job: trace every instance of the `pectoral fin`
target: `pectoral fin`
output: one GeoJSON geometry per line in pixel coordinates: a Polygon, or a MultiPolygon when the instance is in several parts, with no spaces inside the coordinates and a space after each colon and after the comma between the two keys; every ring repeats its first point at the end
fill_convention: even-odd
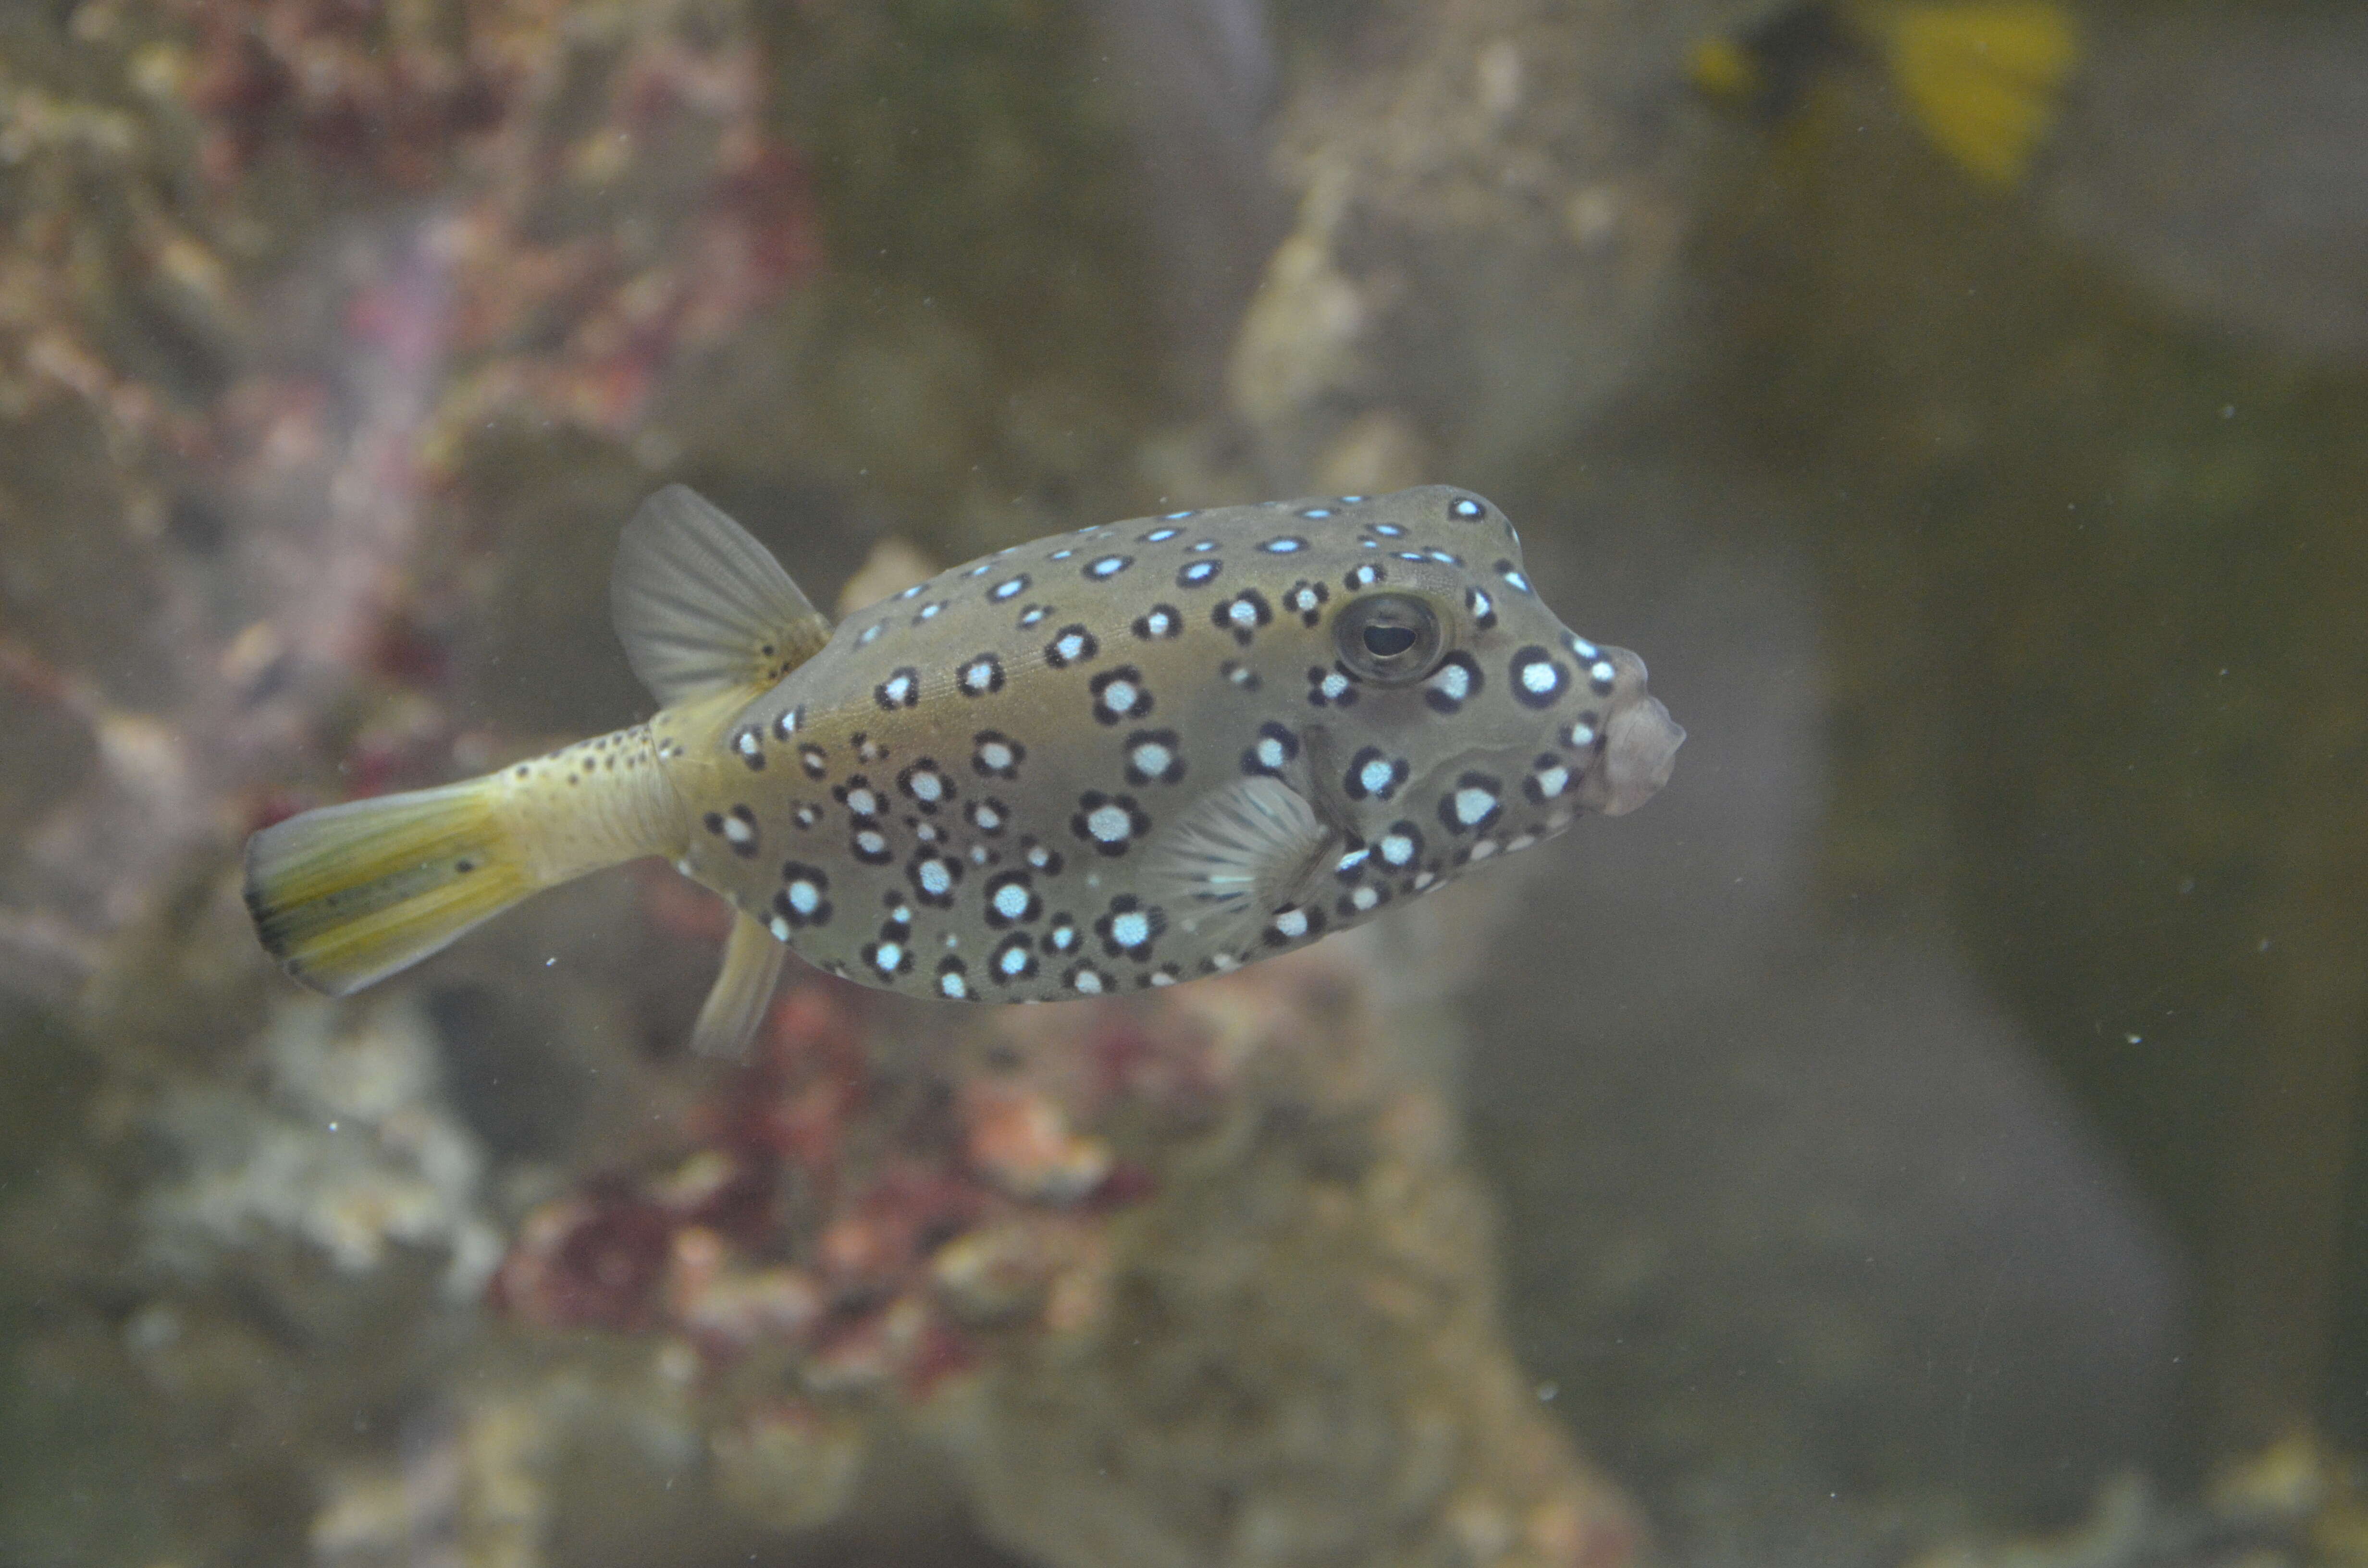
{"type": "Polygon", "coordinates": [[[612,621],[633,671],[663,706],[671,707],[729,691],[764,689],[826,644],[831,629],[771,554],[735,522],[686,486],[673,483],[646,499],[622,530],[611,578],[612,621]]]}
{"type": "Polygon", "coordinates": [[[1148,846],[1144,885],[1152,902],[1165,907],[1172,924],[1225,951],[1247,948],[1267,916],[1290,900],[1314,870],[1333,838],[1304,798],[1274,778],[1258,776],[1235,779],[1202,797],[1165,829],[1148,846]]]}

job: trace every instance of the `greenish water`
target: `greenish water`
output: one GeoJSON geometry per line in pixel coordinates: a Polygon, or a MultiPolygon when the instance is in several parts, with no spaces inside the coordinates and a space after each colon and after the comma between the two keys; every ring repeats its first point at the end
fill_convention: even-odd
{"type": "MultiPolygon", "coordinates": [[[[2212,1474],[2305,1429],[2344,1452],[2368,1444],[2368,383],[2362,380],[2368,35],[2340,7],[2096,8],[2053,138],[2013,189],[1983,184],[1934,150],[1877,58],[1829,61],[1782,121],[1720,112],[1686,85],[1686,50],[1751,19],[1751,6],[907,4],[232,8],[228,21],[131,6],[17,7],[0,25],[0,1560],[15,1562],[963,1561],[1154,1549],[1094,1487],[1012,1498],[888,1419],[847,1511],[700,1513],[714,1434],[636,1389],[662,1335],[528,1333],[440,1282],[479,1222],[498,1251],[579,1179],[671,1155],[711,1085],[677,1051],[712,963],[701,916],[622,873],[546,901],[420,971],[427,1118],[468,1155],[439,1188],[424,1132],[387,1133],[443,1208],[388,1221],[392,1260],[347,1271],[262,1198],[218,1234],[191,1182],[339,1101],[283,1054],[337,1060],[336,1027],[303,1046],[236,901],[236,848],[249,828],[318,799],[440,781],[643,714],[604,611],[612,531],[649,489],[684,479],[744,520],[825,606],[887,540],[943,563],[1052,532],[1175,506],[1446,480],[1488,494],[1518,522],[1541,594],[1584,632],[1639,650],[1691,739],[1651,808],[1531,852],[1441,933],[1407,919],[1372,1058],[1456,1110],[1458,1155],[1429,1165],[1314,1091],[1242,1169],[1292,1168],[1192,1210],[1204,1247],[1226,1202],[1283,1236],[1369,1167],[1487,1187],[1501,1273],[1438,1331],[1475,1335],[1685,1563],[1875,1562],[2081,1517],[2117,1472],[2149,1476],[2175,1520],[2212,1474]],[[598,1434],[503,1526],[487,1391],[533,1386],[518,1453],[578,1423],[598,1434]]],[[[1151,1517],[1234,1520],[1224,1562],[1400,1561],[1201,1480],[1143,1505],[1151,1517]]],[[[1096,1407],[1042,1368],[1045,1441],[1175,1455],[1158,1400],[1096,1407]]],[[[1360,1391],[1269,1449],[1327,1479],[1431,1428],[1371,1415],[1360,1391]]],[[[1290,1379],[1259,1324],[1178,1325],[1128,1305],[1231,1376],[1290,1379]]],[[[1450,1499],[1430,1506],[1477,1560],[1492,1536],[1450,1499]]],[[[905,1047],[940,1026],[898,1013],[870,1026],[905,1047]]],[[[407,1062],[405,1024],[357,1046],[407,1062]]]]}

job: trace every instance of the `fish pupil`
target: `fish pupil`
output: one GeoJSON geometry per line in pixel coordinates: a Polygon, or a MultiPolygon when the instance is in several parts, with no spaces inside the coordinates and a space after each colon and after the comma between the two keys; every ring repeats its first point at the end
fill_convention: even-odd
{"type": "Polygon", "coordinates": [[[1417,632],[1412,628],[1376,625],[1367,627],[1363,632],[1363,642],[1367,652],[1378,658],[1388,658],[1403,654],[1412,647],[1417,639],[1417,632]]]}

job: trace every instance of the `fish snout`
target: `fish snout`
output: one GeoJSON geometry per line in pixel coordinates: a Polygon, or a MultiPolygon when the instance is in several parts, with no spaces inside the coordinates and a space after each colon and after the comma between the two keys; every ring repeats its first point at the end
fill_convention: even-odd
{"type": "Polygon", "coordinates": [[[1687,736],[1658,699],[1642,695],[1615,711],[1607,722],[1598,784],[1601,794],[1596,809],[1608,817],[1623,814],[1643,805],[1668,782],[1673,771],[1675,754],[1687,736]]]}

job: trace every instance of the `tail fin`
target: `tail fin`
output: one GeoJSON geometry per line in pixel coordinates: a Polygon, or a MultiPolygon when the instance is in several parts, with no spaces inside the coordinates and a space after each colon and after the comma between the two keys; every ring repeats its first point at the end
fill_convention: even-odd
{"type": "Polygon", "coordinates": [[[2055,119],[2060,89],[2078,61],[2079,40],[2070,11],[2051,0],[1936,0],[1876,9],[1875,22],[1896,74],[1927,134],[1967,171],[2001,187],[2018,184],[2055,119]]]}
{"type": "Polygon", "coordinates": [[[522,843],[496,809],[498,779],[488,778],[344,803],[302,813],[256,834],[247,845],[245,896],[263,944],[295,979],[331,995],[343,996],[432,954],[472,927],[540,889],[522,843]]]}

